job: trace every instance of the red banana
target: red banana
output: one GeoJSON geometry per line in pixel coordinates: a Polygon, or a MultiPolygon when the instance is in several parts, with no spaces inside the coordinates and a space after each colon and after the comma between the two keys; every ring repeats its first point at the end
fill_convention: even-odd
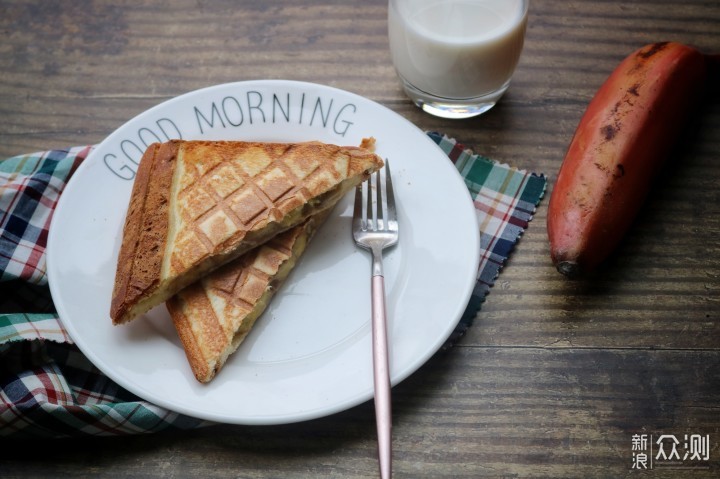
{"type": "Polygon", "coordinates": [[[703,90],[706,77],[705,56],[695,49],[678,43],[664,42],[647,45],[634,52],[622,61],[596,93],[580,121],[562,164],[550,199],[547,223],[552,261],[560,272],[571,277],[592,271],[610,255],[630,227],[650,189],[653,178],[661,166],[703,90]]]}

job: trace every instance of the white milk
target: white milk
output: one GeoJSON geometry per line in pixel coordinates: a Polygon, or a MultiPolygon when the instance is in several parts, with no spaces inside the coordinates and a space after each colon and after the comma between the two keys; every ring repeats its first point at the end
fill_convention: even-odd
{"type": "Polygon", "coordinates": [[[400,76],[417,89],[436,96],[454,99],[467,99],[492,93],[506,88],[518,62],[523,45],[527,16],[527,3],[519,0],[392,0],[389,6],[389,41],[394,64],[400,76]]]}

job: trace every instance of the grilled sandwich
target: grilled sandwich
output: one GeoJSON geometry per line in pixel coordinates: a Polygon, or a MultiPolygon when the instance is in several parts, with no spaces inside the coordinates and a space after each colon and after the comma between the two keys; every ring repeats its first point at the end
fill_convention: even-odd
{"type": "Polygon", "coordinates": [[[276,236],[269,241],[205,276],[168,300],[166,305],[180,338],[192,371],[199,382],[208,383],[223,366],[230,355],[236,351],[268,304],[277,290],[288,276],[319,226],[326,219],[329,209],[276,236]]]}
{"type": "Polygon", "coordinates": [[[110,315],[114,324],[124,323],[160,304],[214,270],[332,206],[347,192],[383,165],[383,161],[373,151],[374,139],[367,139],[358,147],[345,147],[317,142],[297,143],[270,143],[230,141],[191,141],[175,140],[150,145],[140,162],[126,217],[113,290],[110,315]]]}

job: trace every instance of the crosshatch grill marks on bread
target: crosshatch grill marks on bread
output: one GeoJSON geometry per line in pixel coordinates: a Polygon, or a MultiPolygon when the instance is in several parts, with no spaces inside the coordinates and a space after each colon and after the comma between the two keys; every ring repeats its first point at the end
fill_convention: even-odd
{"type": "Polygon", "coordinates": [[[125,224],[110,312],[114,324],[124,323],[151,309],[206,274],[326,208],[384,163],[372,151],[373,141],[363,141],[364,148],[339,146],[314,142],[288,144],[232,141],[193,141],[174,140],[149,147],[140,163],[125,224]]]}
{"type": "Polygon", "coordinates": [[[308,202],[313,196],[308,188],[317,191],[330,188],[341,177],[347,175],[348,161],[342,153],[335,153],[337,176],[320,168],[320,162],[312,157],[308,158],[308,144],[295,145],[273,144],[270,148],[250,146],[242,153],[242,162],[234,161],[239,152],[214,148],[210,155],[204,145],[193,146],[197,151],[184,151],[179,159],[183,167],[185,181],[181,184],[177,203],[170,206],[176,211],[176,236],[171,238],[168,246],[175,246],[166,256],[170,262],[166,267],[167,274],[182,270],[216,249],[225,250],[226,244],[263,222],[281,222],[287,212],[308,202]],[[206,161],[184,161],[188,155],[198,159],[210,158],[206,161]],[[177,233],[184,229],[185,233],[177,233]]]}
{"type": "Polygon", "coordinates": [[[273,280],[283,262],[288,260],[293,255],[292,244],[286,245],[289,241],[286,236],[292,237],[294,241],[295,234],[291,231],[282,234],[265,244],[246,254],[247,256],[234,261],[239,262],[232,267],[227,265],[217,270],[201,280],[203,286],[212,285],[214,292],[228,303],[234,303],[239,309],[249,311],[255,307],[257,301],[273,280]],[[236,273],[241,268],[240,274],[236,273]]]}
{"type": "Polygon", "coordinates": [[[167,307],[180,338],[193,374],[202,383],[210,381],[223,366],[230,355],[238,348],[269,303],[274,294],[293,268],[316,230],[329,214],[329,209],[307,220],[302,224],[280,234],[263,245],[216,270],[168,300],[167,307]]]}

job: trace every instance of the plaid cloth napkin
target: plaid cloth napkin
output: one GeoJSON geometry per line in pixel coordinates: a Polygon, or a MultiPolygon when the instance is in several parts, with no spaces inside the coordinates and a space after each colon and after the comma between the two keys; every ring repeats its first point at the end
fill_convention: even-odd
{"type": "MultiPolygon", "coordinates": [[[[105,376],[82,355],[63,328],[54,309],[47,285],[44,254],[51,216],[60,194],[74,171],[93,149],[86,146],[20,156],[0,161],[0,400],[0,437],[43,437],[108,436],[150,433],[168,429],[189,429],[211,424],[148,403],[122,388],[105,376]]],[[[427,133],[446,153],[464,178],[474,200],[481,231],[481,257],[477,284],[466,311],[446,347],[451,345],[467,330],[518,239],[528,224],[545,190],[546,180],[544,176],[525,172],[477,155],[452,139],[439,133],[427,133]]]]}

